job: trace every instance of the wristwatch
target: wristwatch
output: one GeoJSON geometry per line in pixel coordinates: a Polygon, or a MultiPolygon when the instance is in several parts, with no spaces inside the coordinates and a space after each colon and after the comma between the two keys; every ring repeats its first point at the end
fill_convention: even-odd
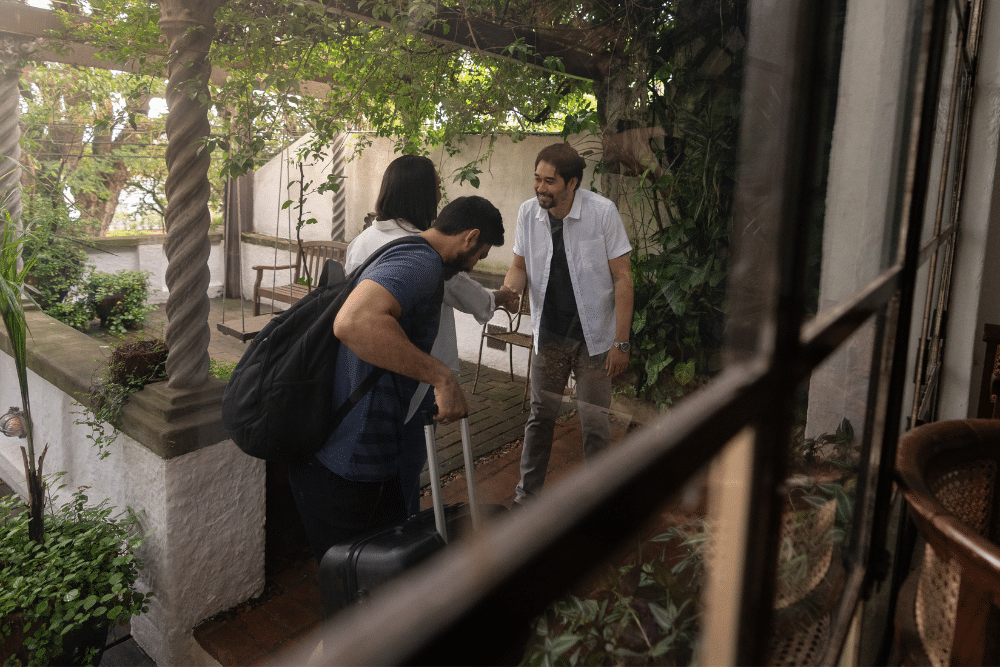
{"type": "Polygon", "coordinates": [[[614,342],[613,345],[616,348],[625,353],[630,353],[630,343],[627,341],[624,342],[614,342]]]}

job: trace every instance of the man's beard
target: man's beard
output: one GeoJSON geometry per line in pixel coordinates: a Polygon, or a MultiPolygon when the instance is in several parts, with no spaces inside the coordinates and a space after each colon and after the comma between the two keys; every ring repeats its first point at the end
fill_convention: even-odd
{"type": "Polygon", "coordinates": [[[475,247],[468,251],[460,254],[451,261],[443,263],[443,274],[444,280],[448,280],[459,272],[464,271],[470,271],[475,265],[473,258],[478,256],[482,249],[482,243],[478,243],[475,247]]]}
{"type": "Polygon", "coordinates": [[[547,210],[552,208],[556,206],[556,201],[554,195],[537,195],[536,193],[536,198],[541,208],[547,210]]]}

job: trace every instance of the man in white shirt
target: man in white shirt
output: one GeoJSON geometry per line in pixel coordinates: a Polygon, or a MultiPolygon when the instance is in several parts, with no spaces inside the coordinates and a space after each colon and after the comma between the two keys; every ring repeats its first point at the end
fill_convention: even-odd
{"type": "Polygon", "coordinates": [[[517,487],[515,503],[524,503],[541,491],[549,459],[555,423],[570,371],[574,372],[585,458],[605,448],[609,439],[608,412],[611,400],[611,378],[627,369],[630,349],[629,340],[633,310],[633,289],[629,254],[632,249],[614,202],[580,187],[585,161],[568,144],[554,144],[543,149],[536,157],[534,179],[535,198],[522,203],[518,214],[512,262],[503,286],[518,295],[528,283],[534,341],[531,368],[531,414],[527,423],[521,461],[521,479],[517,487]]]}

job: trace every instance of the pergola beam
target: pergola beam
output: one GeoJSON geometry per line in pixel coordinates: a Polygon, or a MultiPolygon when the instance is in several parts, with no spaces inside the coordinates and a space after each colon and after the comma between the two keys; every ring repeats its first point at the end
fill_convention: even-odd
{"type": "MultiPolygon", "coordinates": [[[[490,20],[463,14],[451,8],[438,8],[431,17],[420,19],[419,24],[410,19],[408,29],[441,44],[452,45],[493,58],[527,66],[549,72],[585,80],[595,79],[599,55],[584,50],[562,38],[553,30],[545,31],[502,25],[490,20]],[[523,59],[507,51],[508,47],[518,41],[529,48],[523,59]],[[556,70],[546,65],[546,60],[552,56],[561,58],[564,70],[556,70]]],[[[371,5],[364,7],[355,0],[331,0],[323,3],[329,12],[385,28],[399,28],[386,18],[373,16],[371,5]]]]}

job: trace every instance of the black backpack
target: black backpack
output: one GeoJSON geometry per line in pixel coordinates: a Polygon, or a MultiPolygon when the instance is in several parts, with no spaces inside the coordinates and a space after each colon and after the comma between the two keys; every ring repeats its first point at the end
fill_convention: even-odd
{"type": "Polygon", "coordinates": [[[336,361],[341,342],[333,335],[333,322],[352,289],[358,276],[386,250],[398,245],[428,242],[419,236],[407,236],[391,241],[372,254],[362,265],[345,277],[342,265],[333,260],[327,261],[316,288],[267,324],[253,340],[234,370],[224,392],[222,403],[222,421],[230,436],[239,448],[249,455],[266,460],[285,463],[303,461],[314,455],[326,442],[332,432],[354,406],[371,388],[384,370],[376,367],[336,412],[331,409],[336,361]]]}

